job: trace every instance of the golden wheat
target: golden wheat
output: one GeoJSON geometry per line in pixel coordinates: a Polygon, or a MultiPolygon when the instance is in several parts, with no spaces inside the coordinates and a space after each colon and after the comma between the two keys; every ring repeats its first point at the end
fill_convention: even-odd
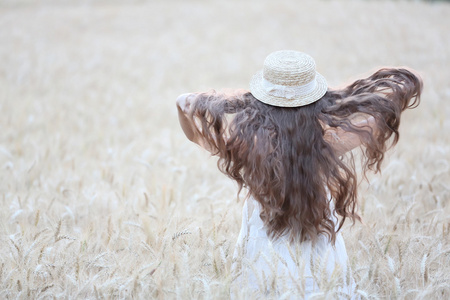
{"type": "MultiPolygon", "coordinates": [[[[331,86],[343,85],[379,67],[388,65],[413,67],[422,74],[425,86],[422,104],[416,109],[405,113],[402,121],[400,143],[388,155],[381,175],[372,175],[360,185],[360,209],[364,223],[346,224],[343,230],[353,276],[356,282],[355,293],[366,299],[445,299],[450,298],[450,101],[450,37],[450,5],[444,2],[392,1],[168,1],[164,2],[38,1],[25,0],[0,2],[0,126],[2,133],[0,137],[0,298],[83,298],[228,299],[232,290],[237,298],[255,296],[245,289],[233,290],[232,264],[243,265],[251,263],[232,258],[241,218],[241,204],[236,201],[236,186],[217,171],[215,159],[185,139],[178,125],[174,101],[177,95],[186,92],[225,88],[247,88],[249,79],[261,66],[266,55],[274,50],[295,48],[315,57],[318,71],[325,76],[331,86]]],[[[315,299],[339,297],[340,278],[332,274],[320,277],[321,291],[315,299]]],[[[262,273],[259,279],[262,291],[278,282],[262,273]]],[[[302,277],[292,295],[303,295],[302,277]]],[[[289,298],[292,294],[286,293],[267,297],[289,298]]],[[[317,277],[322,271],[319,266],[312,266],[317,277]]]]}

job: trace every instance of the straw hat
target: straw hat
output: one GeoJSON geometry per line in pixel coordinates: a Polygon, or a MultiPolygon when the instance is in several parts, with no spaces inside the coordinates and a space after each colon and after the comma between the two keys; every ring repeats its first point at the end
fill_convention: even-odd
{"type": "Polygon", "coordinates": [[[255,98],[269,105],[284,107],[295,107],[307,105],[320,99],[327,92],[327,83],[323,76],[316,72],[314,59],[306,54],[301,52],[289,50],[284,50],[271,53],[265,60],[263,70],[254,75],[250,83],[250,90],[255,98]]]}

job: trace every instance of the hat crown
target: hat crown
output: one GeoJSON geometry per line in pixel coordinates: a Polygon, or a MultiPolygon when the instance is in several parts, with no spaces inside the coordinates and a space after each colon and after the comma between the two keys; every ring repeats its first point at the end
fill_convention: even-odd
{"type": "Polygon", "coordinates": [[[250,90],[252,94],[257,100],[270,105],[282,107],[295,107],[307,105],[321,99],[327,91],[327,84],[325,78],[316,71],[316,66],[313,58],[306,54],[301,52],[290,50],[282,50],[274,52],[267,56],[264,62],[263,69],[254,75],[250,83],[250,90]]]}
{"type": "Polygon", "coordinates": [[[285,86],[301,86],[310,83],[315,79],[316,73],[316,68],[314,59],[310,56],[301,52],[289,50],[283,50],[274,52],[267,56],[264,62],[263,71],[263,78],[273,84],[285,86]]]}

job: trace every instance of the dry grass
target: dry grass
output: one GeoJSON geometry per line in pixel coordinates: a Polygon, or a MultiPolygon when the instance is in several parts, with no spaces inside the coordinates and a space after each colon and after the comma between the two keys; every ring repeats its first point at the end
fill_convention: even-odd
{"type": "Polygon", "coordinates": [[[215,170],[215,159],[187,141],[178,126],[174,103],[175,96],[184,92],[226,87],[246,88],[248,81],[270,51],[287,48],[305,51],[316,59],[319,70],[334,87],[384,65],[407,65],[420,71],[426,83],[420,108],[405,113],[401,129],[401,141],[386,160],[382,176],[374,175],[361,185],[361,211],[365,223],[345,227],[344,234],[358,291],[364,298],[426,299],[450,297],[450,104],[450,35],[450,5],[446,3],[367,1],[182,1],[124,3],[88,2],[75,5],[69,1],[55,2],[5,1],[0,6],[0,192],[0,298],[182,298],[228,298],[232,278],[230,270],[235,241],[239,230],[241,205],[236,203],[235,185],[215,170]]]}

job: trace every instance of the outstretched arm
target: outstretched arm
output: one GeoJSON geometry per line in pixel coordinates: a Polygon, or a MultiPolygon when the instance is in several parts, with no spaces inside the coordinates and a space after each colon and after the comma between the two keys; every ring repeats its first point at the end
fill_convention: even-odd
{"type": "Polygon", "coordinates": [[[193,119],[189,117],[189,113],[193,103],[198,95],[199,94],[193,93],[187,93],[179,96],[176,101],[177,108],[179,121],[183,131],[188,139],[193,142],[199,145],[203,148],[212,153],[212,149],[210,145],[204,141],[202,137],[199,133],[198,127],[193,119]]]}
{"type": "MultiPolygon", "coordinates": [[[[326,127],[325,130],[324,138],[333,148],[338,156],[340,156],[353,149],[360,146],[365,142],[362,136],[350,131],[346,131],[340,127],[335,128],[333,127],[326,127]]],[[[352,122],[352,124],[360,129],[364,130],[373,135],[377,135],[377,130],[375,118],[373,116],[369,116],[352,122]]]]}
{"type": "Polygon", "coordinates": [[[182,128],[187,138],[191,141],[199,145],[214,155],[218,155],[225,150],[229,134],[228,121],[227,117],[235,113],[238,108],[245,106],[243,99],[248,91],[241,89],[232,89],[228,90],[224,90],[217,94],[215,91],[199,93],[189,93],[180,95],[176,100],[177,105],[179,121],[182,128]]]}
{"type": "Polygon", "coordinates": [[[197,143],[198,137],[195,128],[192,126],[195,126],[192,121],[188,116],[191,105],[191,101],[195,100],[196,94],[191,93],[187,93],[179,96],[176,101],[177,108],[179,121],[184,133],[189,140],[197,143]]]}
{"type": "Polygon", "coordinates": [[[358,80],[343,89],[330,92],[330,97],[335,99],[334,104],[327,107],[323,110],[324,114],[323,123],[329,126],[324,126],[324,137],[335,150],[335,154],[340,155],[360,145],[364,145],[361,162],[364,171],[371,170],[378,172],[385,155],[386,150],[396,144],[399,138],[399,129],[401,114],[406,108],[414,108],[419,104],[422,87],[422,80],[412,72],[402,68],[382,68],[367,78],[358,80]],[[365,120],[353,118],[365,116],[365,120]],[[374,116],[373,120],[368,116],[374,116]]]}

